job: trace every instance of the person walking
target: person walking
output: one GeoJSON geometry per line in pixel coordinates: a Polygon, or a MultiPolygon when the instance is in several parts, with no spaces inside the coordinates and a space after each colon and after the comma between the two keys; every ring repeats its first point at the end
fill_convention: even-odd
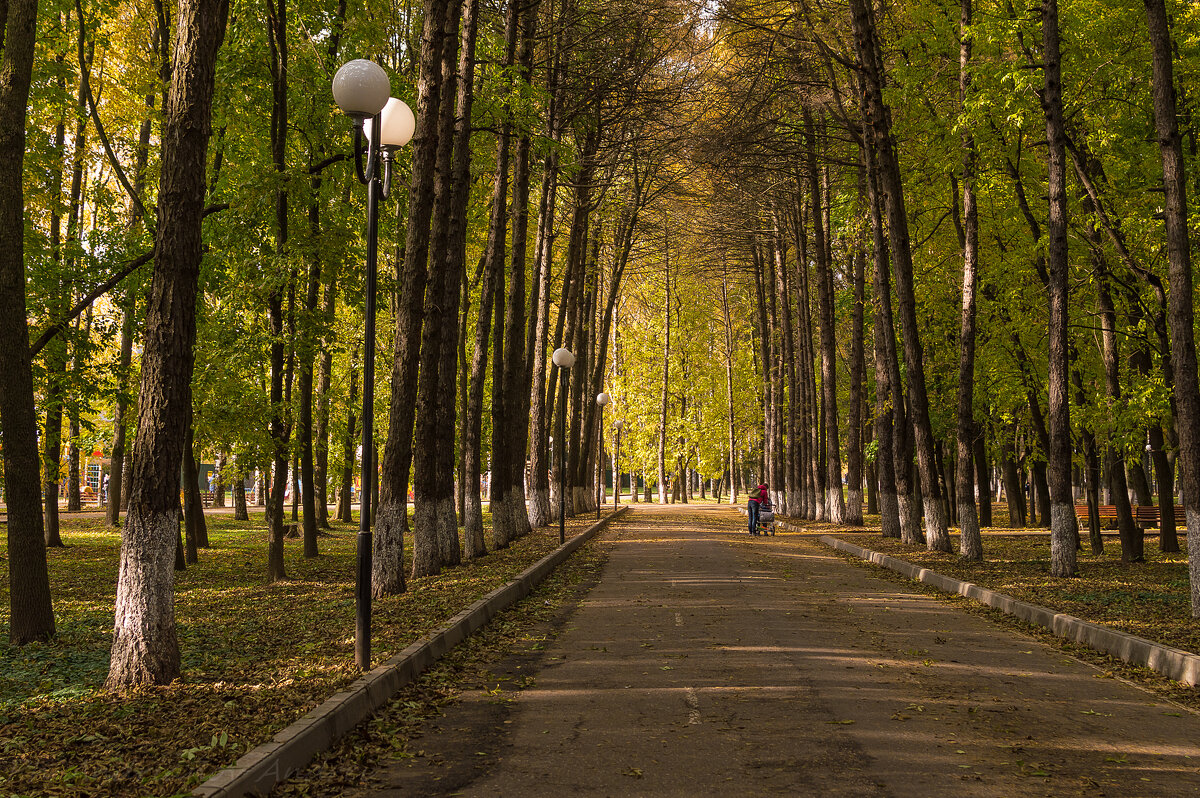
{"type": "Polygon", "coordinates": [[[766,484],[760,484],[750,496],[748,502],[748,506],[749,534],[754,535],[759,534],[758,528],[759,514],[761,503],[768,501],[768,488],[766,484]]]}

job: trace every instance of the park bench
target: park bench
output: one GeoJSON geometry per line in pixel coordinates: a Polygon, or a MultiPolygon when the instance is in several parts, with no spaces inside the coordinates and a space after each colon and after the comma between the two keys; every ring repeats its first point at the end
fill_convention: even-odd
{"type": "MultiPolygon", "coordinates": [[[[1159,505],[1140,505],[1134,508],[1134,515],[1136,523],[1143,528],[1160,526],[1161,516],[1159,505]]],[[[1184,517],[1183,507],[1179,505],[1174,505],[1175,520],[1179,523],[1184,517]]]]}
{"type": "MultiPolygon", "coordinates": [[[[1115,505],[1101,505],[1097,507],[1099,521],[1102,528],[1106,528],[1111,526],[1115,526],[1117,519],[1117,513],[1115,505]]],[[[1088,505],[1084,504],[1075,506],[1075,513],[1080,522],[1086,524],[1089,517],[1089,510],[1088,505]]]]}
{"type": "MultiPolygon", "coordinates": [[[[1160,507],[1156,505],[1138,505],[1131,508],[1135,523],[1142,529],[1160,526],[1160,507]]],[[[1097,508],[1101,527],[1115,526],[1117,519],[1117,513],[1115,505],[1102,505],[1097,508]]],[[[1075,506],[1076,515],[1082,522],[1086,523],[1088,516],[1088,506],[1084,504],[1075,506]]],[[[1176,504],[1175,511],[1177,519],[1183,519],[1183,508],[1176,504]]]]}
{"type": "Polygon", "coordinates": [[[207,507],[212,506],[214,499],[214,493],[211,491],[201,491],[200,496],[203,507],[207,507]]]}

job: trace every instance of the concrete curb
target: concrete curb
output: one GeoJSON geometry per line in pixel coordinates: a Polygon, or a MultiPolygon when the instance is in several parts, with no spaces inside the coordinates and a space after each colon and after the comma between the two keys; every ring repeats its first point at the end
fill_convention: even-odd
{"type": "Polygon", "coordinates": [[[235,798],[247,795],[263,795],[305,767],[316,754],[330,747],[335,740],[354,728],[370,714],[388,702],[394,694],[455,646],[483,626],[501,611],[527,595],[570,555],[628,509],[624,504],[616,511],[572,538],[505,585],[493,591],[451,619],[447,626],[422,641],[416,642],[364,675],[345,690],[332,696],[307,714],[276,734],[272,740],[258,746],[239,758],[234,765],[219,772],[194,789],[192,795],[208,798],[235,798]]]}
{"type": "MultiPolygon", "coordinates": [[[[1019,600],[983,587],[946,576],[897,558],[867,549],[827,535],[818,535],[817,540],[821,543],[934,587],[944,592],[958,594],[1047,629],[1056,635],[1085,645],[1131,664],[1145,666],[1170,678],[1192,686],[1200,685],[1200,656],[1191,653],[1083,620],[1077,617],[1019,600]]],[[[785,522],[775,522],[783,529],[804,534],[807,530],[785,522]]],[[[745,508],[737,508],[745,516],[745,508]]]]}
{"type": "Polygon", "coordinates": [[[899,573],[913,580],[928,584],[942,591],[962,595],[1049,630],[1058,636],[1083,644],[1132,664],[1145,666],[1168,677],[1192,686],[1200,684],[1200,656],[1089,622],[1077,617],[1025,602],[971,583],[963,582],[902,560],[852,544],[823,534],[817,538],[823,544],[899,573]]]}

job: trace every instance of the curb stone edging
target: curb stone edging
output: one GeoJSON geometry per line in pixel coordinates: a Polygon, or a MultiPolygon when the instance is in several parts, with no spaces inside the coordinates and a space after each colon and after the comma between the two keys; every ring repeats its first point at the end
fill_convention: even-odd
{"type": "Polygon", "coordinates": [[[627,510],[628,504],[586,529],[528,568],[511,581],[488,594],[452,618],[445,627],[414,643],[362,676],[344,690],[332,696],[299,719],[275,734],[273,738],[246,753],[231,766],[220,771],[195,788],[191,794],[205,798],[236,798],[247,795],[264,795],[308,765],[312,758],[389,701],[391,697],[454,647],[483,626],[501,611],[527,595],[567,558],[608,524],[627,510]]]}
{"type": "Polygon", "coordinates": [[[896,558],[855,545],[827,535],[817,537],[821,543],[934,587],[942,591],[961,595],[1047,629],[1057,636],[1083,644],[1132,664],[1144,666],[1190,686],[1200,684],[1200,656],[1189,652],[1086,621],[1074,616],[1016,599],[972,583],[964,582],[896,558]]]}
{"type": "MultiPolygon", "coordinates": [[[[896,572],[912,580],[924,583],[944,592],[958,594],[1051,631],[1055,635],[1087,646],[1131,664],[1144,666],[1172,679],[1194,687],[1200,684],[1200,656],[1189,652],[1086,621],[1074,616],[1020,600],[977,585],[952,578],[897,558],[867,549],[827,535],[818,535],[817,540],[827,546],[896,572]]],[[[779,526],[789,531],[805,533],[810,531],[785,522],[777,522],[779,526]]],[[[738,510],[745,516],[745,508],[738,510]]]]}

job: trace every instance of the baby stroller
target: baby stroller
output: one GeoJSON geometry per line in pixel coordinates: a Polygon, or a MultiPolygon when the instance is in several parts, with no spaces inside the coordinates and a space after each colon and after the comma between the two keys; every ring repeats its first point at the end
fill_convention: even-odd
{"type": "Polygon", "coordinates": [[[757,533],[761,535],[775,534],[773,506],[768,499],[760,503],[758,518],[758,528],[757,533]]]}

